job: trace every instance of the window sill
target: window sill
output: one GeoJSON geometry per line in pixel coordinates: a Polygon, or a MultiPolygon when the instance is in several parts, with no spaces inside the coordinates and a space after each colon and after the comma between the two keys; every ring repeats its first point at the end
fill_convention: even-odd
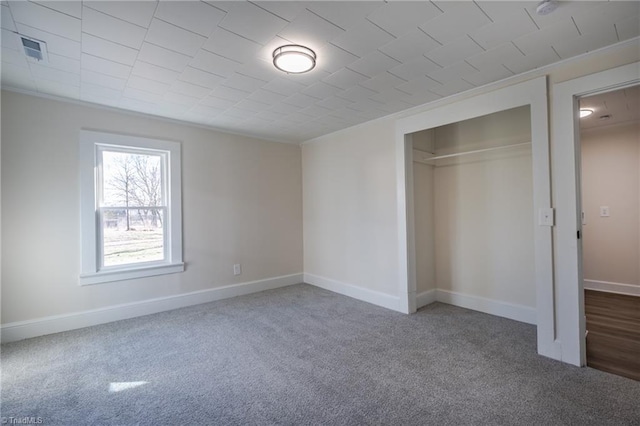
{"type": "Polygon", "coordinates": [[[81,274],[79,278],[79,285],[83,286],[88,285],[141,278],[169,274],[183,272],[184,270],[184,263],[175,263],[171,264],[156,265],[145,267],[140,267],[132,269],[124,269],[81,274]]]}

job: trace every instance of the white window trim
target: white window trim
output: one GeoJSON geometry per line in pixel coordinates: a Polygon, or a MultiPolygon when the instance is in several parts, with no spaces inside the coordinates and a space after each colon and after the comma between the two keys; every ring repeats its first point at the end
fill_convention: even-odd
{"type": "Polygon", "coordinates": [[[182,256],[181,162],[181,145],[177,142],[100,132],[81,130],[79,155],[80,165],[80,186],[81,258],[81,272],[79,278],[79,285],[86,285],[133,279],[180,272],[185,271],[182,256]],[[98,175],[97,171],[98,157],[98,148],[105,145],[165,151],[168,157],[167,184],[168,208],[169,213],[165,248],[167,255],[164,262],[145,263],[124,265],[120,268],[112,267],[100,270],[100,253],[98,233],[98,208],[96,191],[98,175]]]}

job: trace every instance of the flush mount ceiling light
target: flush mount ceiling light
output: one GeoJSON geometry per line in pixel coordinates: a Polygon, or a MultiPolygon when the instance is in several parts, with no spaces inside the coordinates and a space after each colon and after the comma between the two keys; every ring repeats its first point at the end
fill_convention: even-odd
{"type": "Polygon", "coordinates": [[[592,109],[588,109],[584,108],[585,109],[580,109],[580,118],[582,118],[586,117],[590,115],[594,112],[592,109]]]}
{"type": "Polygon", "coordinates": [[[542,16],[550,14],[558,8],[558,4],[557,1],[553,0],[542,0],[538,5],[536,9],[537,14],[542,16]]]}
{"type": "Polygon", "coordinates": [[[306,47],[299,45],[284,45],[274,50],[273,55],[273,63],[276,68],[286,73],[297,74],[308,72],[314,68],[316,64],[316,55],[314,51],[306,47]]]}

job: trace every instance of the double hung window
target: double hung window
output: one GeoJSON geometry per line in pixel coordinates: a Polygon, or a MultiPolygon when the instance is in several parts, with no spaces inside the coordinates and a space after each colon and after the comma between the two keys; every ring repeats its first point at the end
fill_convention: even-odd
{"type": "Polygon", "coordinates": [[[157,275],[182,271],[181,211],[180,164],[180,144],[175,142],[81,130],[80,152],[81,170],[81,206],[82,270],[79,284],[91,284],[157,275]]]}

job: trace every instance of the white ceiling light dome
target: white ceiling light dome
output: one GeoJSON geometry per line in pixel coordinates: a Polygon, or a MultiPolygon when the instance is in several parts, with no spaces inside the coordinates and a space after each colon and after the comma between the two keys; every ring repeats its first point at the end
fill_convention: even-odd
{"type": "Polygon", "coordinates": [[[314,68],[316,64],[316,55],[314,51],[304,46],[291,44],[292,45],[283,45],[274,50],[273,55],[273,63],[276,68],[286,73],[297,74],[308,72],[314,68]]]}
{"type": "Polygon", "coordinates": [[[559,5],[557,1],[555,0],[542,0],[538,5],[536,9],[537,14],[543,16],[547,15],[551,13],[557,9],[559,5]]]}

